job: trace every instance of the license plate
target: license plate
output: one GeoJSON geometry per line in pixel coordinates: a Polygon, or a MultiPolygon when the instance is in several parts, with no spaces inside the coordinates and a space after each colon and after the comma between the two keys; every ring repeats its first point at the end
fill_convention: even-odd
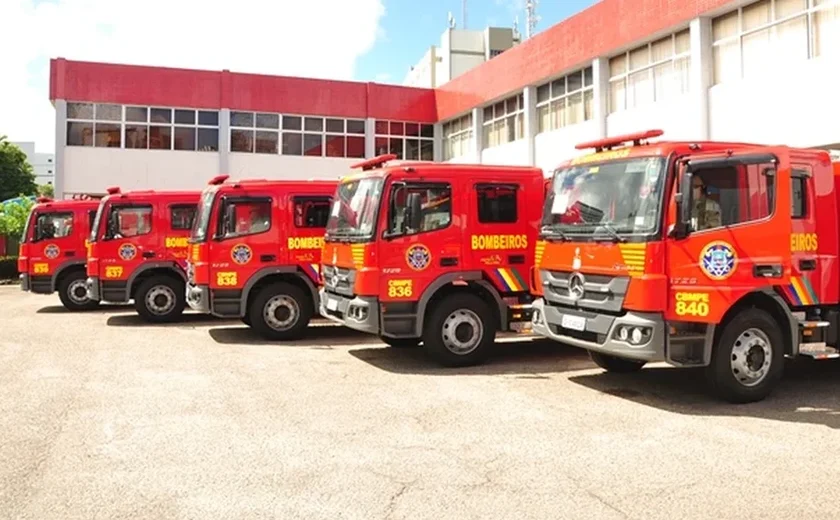
{"type": "Polygon", "coordinates": [[[336,311],[338,308],[338,301],[333,299],[328,299],[327,304],[327,309],[331,311],[336,311]]]}
{"type": "Polygon", "coordinates": [[[584,331],[586,324],[586,318],[577,316],[567,315],[563,315],[561,322],[562,327],[578,331],[584,331]]]}

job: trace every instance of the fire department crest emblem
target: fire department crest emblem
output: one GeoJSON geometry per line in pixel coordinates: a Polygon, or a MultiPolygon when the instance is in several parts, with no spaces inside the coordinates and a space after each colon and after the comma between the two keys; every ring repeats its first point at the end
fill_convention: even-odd
{"type": "Polygon", "coordinates": [[[47,258],[51,259],[55,259],[59,256],[60,252],[60,248],[54,244],[48,244],[44,250],[44,254],[47,258]]]}
{"type": "Polygon", "coordinates": [[[429,266],[431,259],[431,252],[425,245],[419,244],[414,244],[406,252],[406,259],[408,266],[417,271],[422,271],[429,266]]]}
{"type": "Polygon", "coordinates": [[[700,264],[701,268],[710,279],[718,281],[726,279],[734,272],[737,261],[737,257],[734,249],[729,243],[722,241],[715,241],[706,245],[701,252],[700,257],[700,264]]]}
{"type": "Polygon", "coordinates": [[[231,253],[231,257],[234,263],[241,265],[247,264],[251,260],[252,256],[252,251],[248,245],[244,244],[237,244],[232,248],[231,253]]]}
{"type": "Polygon", "coordinates": [[[124,244],[120,246],[118,253],[121,259],[125,261],[129,261],[133,259],[136,255],[136,247],[132,244],[124,244]]]}

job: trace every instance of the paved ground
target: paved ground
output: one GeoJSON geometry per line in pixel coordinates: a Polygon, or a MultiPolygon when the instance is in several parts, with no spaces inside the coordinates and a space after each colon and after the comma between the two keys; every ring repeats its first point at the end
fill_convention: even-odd
{"type": "Polygon", "coordinates": [[[630,518],[836,518],[835,480],[840,479],[835,450],[840,449],[840,364],[795,366],[774,398],[755,405],[733,407],[706,398],[699,374],[655,367],[625,378],[601,374],[579,351],[541,342],[507,344],[492,364],[464,370],[439,370],[417,350],[391,349],[370,338],[330,326],[313,329],[310,339],[294,344],[271,344],[255,340],[239,322],[220,322],[193,316],[178,326],[143,326],[128,307],[79,315],[64,312],[56,298],[21,294],[15,286],[0,289],[0,518],[30,519],[307,518],[381,519],[558,518],[591,519],[630,518]]]}

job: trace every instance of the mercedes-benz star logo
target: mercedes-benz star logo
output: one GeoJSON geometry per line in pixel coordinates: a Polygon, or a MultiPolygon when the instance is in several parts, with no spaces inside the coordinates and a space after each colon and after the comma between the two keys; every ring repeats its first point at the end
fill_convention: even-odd
{"type": "Polygon", "coordinates": [[[569,279],[569,297],[573,300],[577,301],[583,297],[585,292],[584,283],[585,285],[585,279],[581,273],[576,272],[571,275],[569,279]]]}

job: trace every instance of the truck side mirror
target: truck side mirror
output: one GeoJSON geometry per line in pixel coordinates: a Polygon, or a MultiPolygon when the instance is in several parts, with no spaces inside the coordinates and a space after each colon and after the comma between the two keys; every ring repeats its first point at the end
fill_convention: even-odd
{"type": "Polygon", "coordinates": [[[406,211],[405,220],[408,228],[412,230],[419,230],[422,224],[422,210],[420,197],[420,193],[408,193],[406,201],[406,211]]]}
{"type": "Polygon", "coordinates": [[[676,224],[673,229],[672,236],[677,239],[681,239],[688,236],[690,228],[693,203],[693,174],[691,170],[687,169],[680,179],[680,191],[675,195],[676,215],[676,224]]]}

